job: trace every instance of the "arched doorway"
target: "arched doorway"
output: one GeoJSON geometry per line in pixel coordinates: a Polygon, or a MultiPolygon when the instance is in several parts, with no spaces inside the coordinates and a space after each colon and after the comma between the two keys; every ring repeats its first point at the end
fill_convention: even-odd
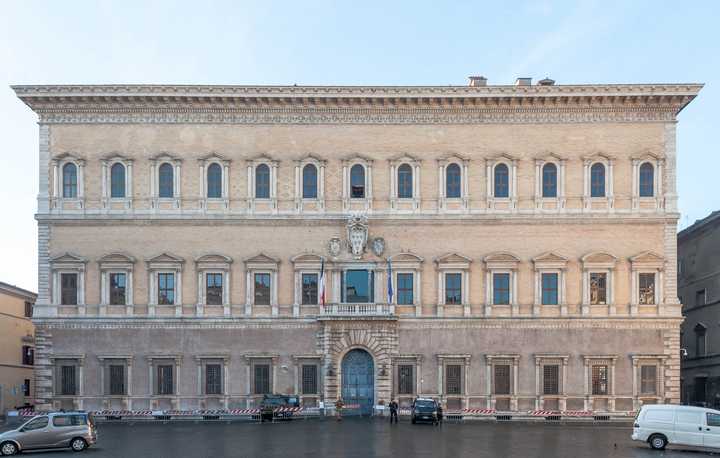
{"type": "Polygon", "coordinates": [[[363,415],[371,415],[374,403],[374,364],[372,356],[366,351],[361,349],[353,349],[346,354],[342,362],[342,388],[341,393],[343,401],[345,405],[358,405],[360,414],[363,415]]]}

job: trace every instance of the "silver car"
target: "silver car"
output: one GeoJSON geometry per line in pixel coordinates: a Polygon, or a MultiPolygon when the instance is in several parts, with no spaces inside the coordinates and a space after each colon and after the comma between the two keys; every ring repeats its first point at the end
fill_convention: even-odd
{"type": "Polygon", "coordinates": [[[80,411],[76,412],[57,412],[35,416],[18,428],[4,433],[0,435],[0,455],[12,455],[27,450],[61,448],[70,448],[74,451],[82,451],[91,445],[95,444],[97,439],[97,432],[92,416],[86,412],[80,411]]]}

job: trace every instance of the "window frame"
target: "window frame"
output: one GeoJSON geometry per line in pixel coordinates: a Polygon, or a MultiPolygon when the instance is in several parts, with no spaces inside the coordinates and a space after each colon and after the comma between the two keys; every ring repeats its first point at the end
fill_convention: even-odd
{"type": "Polygon", "coordinates": [[[414,168],[411,164],[404,162],[397,166],[396,177],[397,182],[396,191],[396,198],[399,199],[411,200],[415,198],[415,173],[414,168]],[[404,178],[400,179],[402,175],[404,178]]]}
{"type": "Polygon", "coordinates": [[[444,283],[443,288],[443,305],[462,305],[466,302],[464,295],[464,273],[456,271],[447,271],[443,273],[443,279],[444,283]],[[448,290],[448,281],[451,276],[455,278],[459,279],[459,284],[457,288],[453,288],[453,291],[456,290],[459,292],[459,301],[449,301],[448,290]]]}
{"type": "Polygon", "coordinates": [[[641,162],[638,166],[638,197],[643,198],[656,198],[656,165],[651,162],[646,160],[641,162]],[[649,183],[647,183],[647,174],[644,175],[643,170],[647,171],[647,166],[651,170],[649,183]],[[646,182],[642,182],[645,176],[646,182]]]}
{"type": "Polygon", "coordinates": [[[368,175],[366,167],[364,164],[356,162],[349,166],[349,195],[350,200],[363,200],[368,198],[368,175]],[[356,195],[354,189],[355,185],[353,183],[353,170],[362,170],[362,195],[356,195]]]}
{"type": "Polygon", "coordinates": [[[110,164],[109,171],[109,177],[110,181],[109,185],[110,191],[109,198],[112,200],[125,200],[127,197],[127,167],[123,162],[119,161],[115,161],[110,164]],[[116,178],[121,179],[121,183],[117,185],[118,187],[122,187],[121,191],[121,195],[116,195],[116,182],[116,178]],[[119,178],[115,176],[116,167],[120,167],[122,170],[122,176],[119,178]]]}
{"type": "Polygon", "coordinates": [[[301,396],[315,396],[320,394],[320,371],[317,363],[303,362],[300,366],[300,382],[299,380],[301,396]],[[312,368],[314,372],[312,380],[309,380],[310,377],[306,377],[306,368],[308,369],[312,368]]]}
{"type": "Polygon", "coordinates": [[[157,196],[159,200],[173,200],[177,198],[176,193],[177,184],[176,186],[177,175],[175,167],[171,161],[161,161],[157,167],[158,184],[157,185],[157,196]],[[170,195],[163,195],[168,193],[167,192],[166,186],[168,186],[167,177],[163,177],[163,171],[169,170],[171,174],[169,185],[170,187],[170,195]]]}
{"type": "MultiPolygon", "coordinates": [[[[312,272],[303,271],[299,272],[300,280],[300,306],[315,306],[320,304],[319,296],[320,276],[320,272],[312,272]],[[308,301],[306,301],[306,287],[305,278],[308,277],[315,277],[314,294],[314,301],[312,301],[312,295],[308,296],[308,301]]],[[[326,277],[327,280],[327,274],[326,277]]]]}
{"type": "Polygon", "coordinates": [[[608,178],[608,172],[606,163],[597,161],[590,164],[589,171],[589,197],[593,199],[608,198],[607,182],[608,178]],[[597,180],[595,170],[602,170],[602,180],[597,180]],[[596,192],[600,186],[602,192],[598,194],[596,192]],[[601,183],[597,182],[601,181],[601,183]]]}
{"type": "Polygon", "coordinates": [[[108,299],[107,304],[110,306],[124,306],[128,305],[128,293],[129,289],[128,285],[129,277],[128,273],[126,271],[118,270],[107,271],[108,293],[108,299]],[[122,297],[122,303],[114,303],[113,290],[114,289],[113,282],[113,277],[119,275],[124,276],[124,283],[122,297]]]}
{"type": "Polygon", "coordinates": [[[505,161],[501,161],[492,166],[492,197],[495,199],[510,199],[511,194],[510,173],[510,167],[505,161]],[[498,174],[501,166],[505,171],[505,183],[498,182],[498,174]]]}
{"type": "Polygon", "coordinates": [[[252,304],[255,306],[269,306],[273,305],[272,296],[273,296],[272,292],[274,288],[273,283],[273,273],[269,271],[260,270],[256,270],[252,272],[253,286],[253,300],[252,304]],[[258,276],[267,277],[268,282],[267,289],[267,303],[258,303],[258,292],[257,288],[258,284],[258,276]]]}
{"type": "Polygon", "coordinates": [[[318,166],[313,162],[309,162],[302,165],[300,169],[301,179],[301,183],[300,187],[301,193],[301,198],[304,200],[308,200],[313,201],[318,200],[320,195],[319,191],[320,185],[320,172],[318,166]],[[311,185],[308,184],[308,177],[305,172],[309,170],[311,166],[314,170],[314,183],[311,185]],[[307,191],[313,191],[311,192],[305,192],[307,191]]]}
{"type": "Polygon", "coordinates": [[[209,200],[220,200],[226,198],[225,187],[225,173],[224,166],[217,161],[212,161],[207,164],[204,172],[205,182],[205,190],[204,197],[209,200]],[[211,175],[211,171],[217,171],[212,178],[211,175]]]}
{"type": "Polygon", "coordinates": [[[559,182],[560,174],[558,165],[554,162],[545,162],[541,167],[541,197],[544,199],[557,199],[559,196],[559,182]]]}
{"type": "Polygon", "coordinates": [[[415,305],[416,301],[415,300],[415,273],[411,271],[395,271],[395,288],[396,290],[394,300],[397,305],[415,305]],[[401,276],[406,279],[408,276],[410,280],[410,288],[403,287],[400,280],[401,276]],[[409,294],[410,302],[407,301],[407,294],[409,294]],[[401,302],[401,296],[405,298],[401,302]],[[402,296],[401,292],[406,295],[402,296]]]}
{"type": "Polygon", "coordinates": [[[455,161],[451,161],[445,166],[444,181],[444,197],[449,200],[456,199],[463,199],[463,165],[455,161]],[[450,173],[451,167],[453,170],[457,169],[457,180],[450,180],[450,173]],[[450,185],[457,186],[457,193],[454,192],[450,193],[451,188],[450,185]]]}
{"type": "Polygon", "coordinates": [[[61,198],[65,200],[77,200],[79,197],[79,166],[73,161],[65,161],[60,168],[61,172],[61,186],[62,190],[61,194],[61,198]],[[69,177],[65,170],[69,170],[72,166],[74,170],[74,182],[68,183],[65,180],[69,177]]]}

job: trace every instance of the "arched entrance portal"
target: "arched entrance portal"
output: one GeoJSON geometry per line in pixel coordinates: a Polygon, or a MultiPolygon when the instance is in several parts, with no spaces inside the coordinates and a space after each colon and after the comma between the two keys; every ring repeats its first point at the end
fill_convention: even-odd
{"type": "Polygon", "coordinates": [[[357,349],[353,349],[346,354],[342,362],[342,389],[341,393],[345,406],[358,405],[360,414],[363,415],[371,415],[374,403],[374,364],[372,356],[365,350],[357,349]]]}

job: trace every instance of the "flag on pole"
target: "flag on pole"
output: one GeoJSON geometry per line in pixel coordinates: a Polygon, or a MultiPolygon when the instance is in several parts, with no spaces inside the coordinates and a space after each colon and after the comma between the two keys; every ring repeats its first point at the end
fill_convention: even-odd
{"type": "Polygon", "coordinates": [[[319,288],[318,295],[319,303],[324,306],[326,301],[325,300],[325,282],[324,259],[322,259],[321,264],[321,269],[319,281],[319,288]]]}
{"type": "Polygon", "coordinates": [[[388,267],[387,280],[387,286],[388,304],[392,304],[393,303],[393,299],[394,291],[393,292],[392,269],[391,262],[388,258],[387,263],[388,267]]]}

